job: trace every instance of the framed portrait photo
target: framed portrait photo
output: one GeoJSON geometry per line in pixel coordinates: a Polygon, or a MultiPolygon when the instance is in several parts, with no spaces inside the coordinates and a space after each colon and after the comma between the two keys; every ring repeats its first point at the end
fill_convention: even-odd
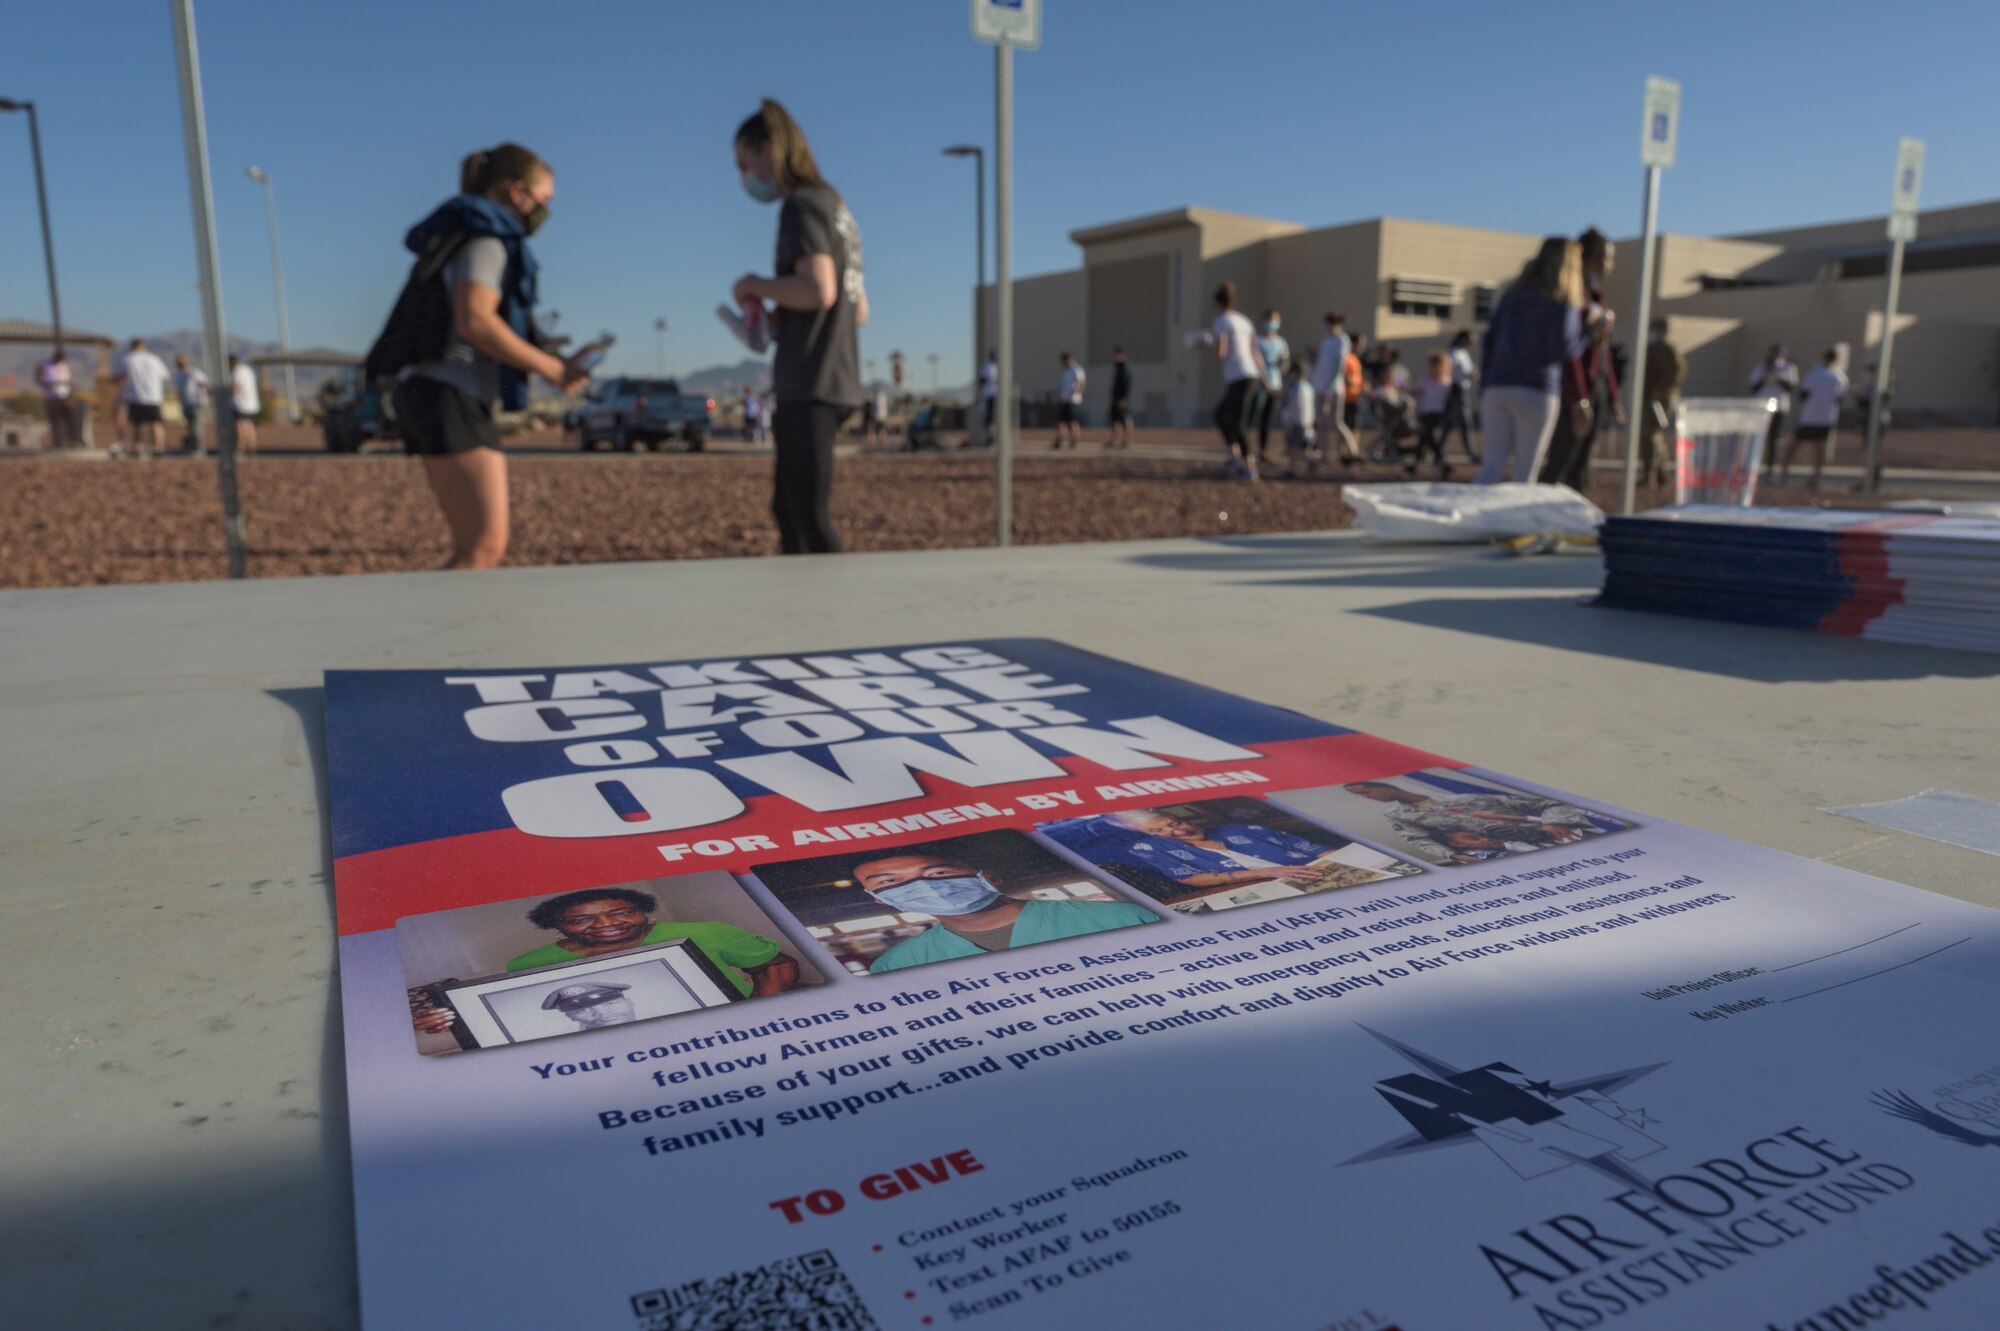
{"type": "Polygon", "coordinates": [[[454,1032],[463,1048],[488,1048],[637,1022],[739,1001],[739,992],[691,940],[683,938],[590,959],[428,985],[434,1001],[455,1013],[454,1032]]]}

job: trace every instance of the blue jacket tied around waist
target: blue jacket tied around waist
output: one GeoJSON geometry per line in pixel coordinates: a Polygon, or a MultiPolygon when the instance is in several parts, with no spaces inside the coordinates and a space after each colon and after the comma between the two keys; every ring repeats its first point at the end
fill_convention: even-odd
{"type": "MultiPolygon", "coordinates": [[[[508,259],[503,273],[498,314],[516,334],[533,344],[538,344],[532,312],[536,301],[538,265],[526,243],[525,225],[510,208],[480,195],[461,194],[447,200],[406,234],[405,245],[412,253],[421,254],[428,243],[438,234],[461,232],[473,237],[490,236],[503,242],[508,259]]],[[[504,364],[500,366],[501,407],[513,412],[525,408],[528,401],[528,373],[504,364]]]]}

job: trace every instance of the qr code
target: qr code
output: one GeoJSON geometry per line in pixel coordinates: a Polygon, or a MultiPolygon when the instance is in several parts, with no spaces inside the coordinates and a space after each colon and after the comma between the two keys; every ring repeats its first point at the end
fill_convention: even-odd
{"type": "Polygon", "coordinates": [[[630,1300],[638,1331],[878,1331],[878,1325],[844,1275],[831,1251],[818,1250],[715,1278],[634,1294],[630,1300]]]}

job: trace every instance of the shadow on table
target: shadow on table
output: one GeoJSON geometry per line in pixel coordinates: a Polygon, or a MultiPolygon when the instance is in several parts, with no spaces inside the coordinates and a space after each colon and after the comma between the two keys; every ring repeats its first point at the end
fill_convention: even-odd
{"type": "MultiPolygon", "coordinates": [[[[342,1329],[358,1326],[352,1187],[338,984],[328,984],[317,1102],[300,1103],[293,1114],[318,1118],[319,1150],[234,1154],[225,1166],[167,1155],[148,1161],[127,1161],[112,1171],[79,1171],[65,1186],[0,1201],[0,1287],[7,1291],[0,1323],[10,1327],[170,1327],[342,1329]]],[[[332,898],[322,691],[316,688],[269,691],[297,716],[312,765],[321,818],[321,871],[331,920],[332,898]]],[[[328,955],[327,971],[337,977],[337,955],[328,955]]]]}
{"type": "Polygon", "coordinates": [[[1818,682],[1916,679],[1933,677],[1974,679],[2000,675],[2000,656],[1861,640],[1789,629],[1771,628],[1591,606],[1587,602],[1544,596],[1438,598],[1356,609],[1350,612],[1418,625],[1761,682],[1818,682]]]}
{"type": "Polygon", "coordinates": [[[1515,588],[1526,590],[1595,590],[1602,577],[1601,563],[1595,557],[1577,556],[1514,559],[1473,545],[1413,547],[1374,545],[1347,535],[1303,534],[1296,535],[1205,538],[1201,550],[1154,551],[1131,556],[1133,564],[1156,570],[1234,574],[1250,584],[1306,587],[1515,588]]]}

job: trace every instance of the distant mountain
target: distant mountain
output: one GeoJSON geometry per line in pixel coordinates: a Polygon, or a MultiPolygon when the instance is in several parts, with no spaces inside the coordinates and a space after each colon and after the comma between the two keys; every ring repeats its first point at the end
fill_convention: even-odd
{"type": "Polygon", "coordinates": [[[679,375],[678,381],[684,393],[712,396],[739,393],[747,386],[763,390],[771,386],[770,361],[762,358],[746,358],[733,365],[714,365],[679,375]]]}

